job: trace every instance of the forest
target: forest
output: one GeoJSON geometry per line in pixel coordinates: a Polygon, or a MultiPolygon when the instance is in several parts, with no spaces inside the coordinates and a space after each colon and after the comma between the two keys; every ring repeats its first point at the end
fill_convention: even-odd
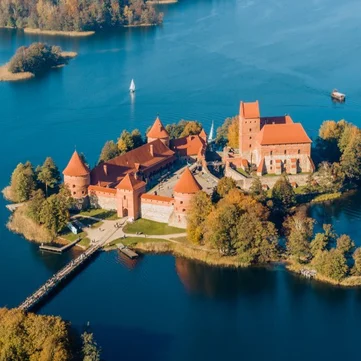
{"type": "Polygon", "coordinates": [[[42,30],[71,31],[85,31],[103,29],[124,26],[151,25],[161,24],[163,17],[163,13],[157,13],[153,6],[146,4],[144,0],[2,0],[0,3],[0,27],[23,28],[38,28],[42,30]]]}

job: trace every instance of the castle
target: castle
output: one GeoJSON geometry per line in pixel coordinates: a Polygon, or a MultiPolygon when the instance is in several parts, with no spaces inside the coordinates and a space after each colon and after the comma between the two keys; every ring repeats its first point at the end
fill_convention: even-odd
{"type": "Polygon", "coordinates": [[[147,143],[137,148],[110,160],[99,164],[90,171],[76,151],[75,151],[63,172],[64,178],[64,183],[70,190],[72,197],[76,200],[78,208],[89,206],[112,210],[116,210],[119,217],[127,217],[133,221],[140,217],[162,222],[166,222],[175,226],[186,227],[186,213],[192,196],[202,188],[187,166],[174,187],[172,197],[168,197],[146,193],[152,185],[157,183],[162,175],[170,171],[177,161],[198,162],[204,161],[207,142],[207,136],[203,129],[199,135],[192,135],[178,139],[172,140],[158,116],[147,135],[147,143]]]}
{"type": "Polygon", "coordinates": [[[300,123],[294,123],[292,119],[289,115],[281,116],[261,117],[258,100],[254,102],[241,102],[239,113],[239,151],[236,155],[234,151],[228,149],[228,151],[224,158],[226,163],[233,165],[236,168],[241,168],[247,170],[254,166],[258,176],[262,176],[268,174],[280,175],[284,172],[291,175],[303,173],[309,173],[314,171],[314,166],[311,156],[311,140],[300,123]]]}

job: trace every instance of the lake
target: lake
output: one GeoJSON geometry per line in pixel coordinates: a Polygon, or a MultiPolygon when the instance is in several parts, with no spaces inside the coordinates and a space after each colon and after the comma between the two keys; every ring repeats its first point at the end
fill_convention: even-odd
{"type": "MultiPolygon", "coordinates": [[[[282,115],[288,112],[295,121],[301,122],[313,138],[323,120],[343,118],[361,127],[361,73],[359,69],[361,55],[360,8],[358,1],[313,0],[291,3],[285,0],[260,1],[244,0],[181,0],[178,4],[163,6],[165,21],[161,27],[123,29],[79,39],[25,35],[20,31],[0,29],[0,64],[7,62],[18,47],[38,40],[59,45],[65,50],[78,52],[79,56],[64,68],[26,82],[16,83],[0,83],[0,149],[1,157],[0,188],[7,185],[12,171],[18,162],[28,160],[39,165],[50,154],[62,170],[75,148],[86,155],[91,165],[95,164],[105,140],[117,138],[124,128],[146,130],[158,114],[165,124],[184,119],[200,120],[208,132],[213,119],[218,127],[226,117],[237,114],[240,100],[260,100],[262,115],[282,115]],[[334,87],[347,94],[346,104],[332,104],[329,94],[334,87]],[[134,99],[130,98],[128,87],[133,77],[138,87],[134,99]]],[[[342,289],[302,279],[285,271],[282,267],[258,268],[237,271],[214,268],[170,256],[146,255],[134,264],[122,259],[116,251],[101,254],[41,309],[40,313],[60,315],[80,329],[89,321],[107,361],[130,360],[168,361],[236,359],[249,360],[332,360],[358,357],[357,347],[359,326],[361,322],[361,290],[342,289]]],[[[14,307],[75,255],[74,250],[62,256],[39,253],[37,246],[7,231],[5,224],[9,214],[1,198],[0,210],[0,306],[14,307]]],[[[349,234],[361,246],[361,193],[324,205],[312,206],[311,212],[319,221],[333,224],[337,232],[349,234]]]]}

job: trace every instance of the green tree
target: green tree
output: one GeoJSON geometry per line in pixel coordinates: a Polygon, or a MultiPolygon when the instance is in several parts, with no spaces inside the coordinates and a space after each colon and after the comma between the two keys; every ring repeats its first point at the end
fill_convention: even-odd
{"type": "Polygon", "coordinates": [[[81,337],[82,337],[83,345],[82,347],[83,361],[100,361],[101,351],[96,342],[94,339],[93,333],[84,332],[81,337]]]}
{"type": "Polygon", "coordinates": [[[352,130],[351,135],[349,141],[342,154],[340,163],[343,171],[348,178],[352,180],[359,181],[361,178],[361,130],[355,127],[352,130]]]}
{"type": "Polygon", "coordinates": [[[341,280],[346,276],[348,272],[348,268],[347,264],[346,259],[342,252],[334,248],[329,251],[323,251],[315,260],[316,270],[325,276],[333,279],[337,281],[341,280]]]}
{"type": "Polygon", "coordinates": [[[202,130],[202,126],[199,122],[195,121],[186,121],[186,123],[180,137],[185,137],[191,135],[195,135],[199,134],[202,130]]]}
{"type": "Polygon", "coordinates": [[[117,144],[113,143],[115,142],[111,140],[112,141],[107,141],[104,145],[101,152],[98,163],[105,162],[109,160],[114,158],[120,154],[117,144]]]}
{"type": "Polygon", "coordinates": [[[11,193],[14,202],[23,202],[29,200],[33,192],[36,188],[35,175],[33,168],[30,162],[26,162],[25,164],[19,163],[13,172],[11,178],[11,183],[10,185],[11,193]]]}
{"type": "Polygon", "coordinates": [[[144,143],[144,141],[140,132],[138,129],[134,129],[131,133],[132,138],[133,142],[133,147],[136,148],[137,148],[143,145],[144,143]]]}
{"type": "Polygon", "coordinates": [[[311,252],[314,257],[321,251],[323,251],[332,247],[335,242],[337,236],[333,229],[332,225],[330,224],[324,224],[323,227],[324,232],[322,233],[317,233],[311,243],[311,252]]]}
{"type": "Polygon", "coordinates": [[[48,195],[48,188],[52,188],[52,189],[58,185],[61,179],[59,170],[58,169],[53,160],[51,157],[47,157],[43,164],[37,173],[37,180],[45,186],[45,193],[47,197],[48,195]]]}
{"type": "Polygon", "coordinates": [[[224,197],[228,194],[230,190],[235,188],[237,187],[236,183],[232,178],[228,177],[224,177],[220,179],[217,185],[217,192],[219,195],[219,196],[223,198],[224,197]]]}
{"type": "Polygon", "coordinates": [[[28,204],[28,216],[32,219],[37,223],[40,224],[41,222],[41,217],[40,210],[42,209],[45,199],[44,193],[41,189],[37,189],[39,190],[34,191],[30,200],[28,204]]]}
{"type": "Polygon", "coordinates": [[[196,244],[203,244],[203,240],[205,231],[205,221],[212,209],[212,203],[210,198],[205,192],[201,191],[195,194],[190,203],[190,207],[187,214],[187,239],[196,244]]]}
{"type": "Polygon", "coordinates": [[[354,265],[352,270],[352,274],[356,275],[357,276],[361,276],[361,247],[357,247],[353,254],[354,265]]]}
{"type": "Polygon", "coordinates": [[[117,143],[118,148],[121,154],[123,154],[134,148],[134,143],[132,135],[127,131],[125,130],[123,130],[117,143]]]}
{"type": "Polygon", "coordinates": [[[348,235],[341,235],[341,236],[337,238],[337,244],[336,248],[347,258],[349,258],[353,252],[355,248],[355,244],[352,240],[348,235]]]}
{"type": "Polygon", "coordinates": [[[227,144],[228,142],[228,130],[232,123],[235,117],[229,117],[231,118],[226,118],[224,122],[221,127],[217,128],[217,132],[215,142],[219,147],[223,149],[227,144]]]}
{"type": "Polygon", "coordinates": [[[266,191],[263,189],[261,181],[259,177],[255,177],[252,182],[251,186],[249,190],[250,194],[257,200],[261,202],[263,202],[266,200],[267,196],[266,191]]]}
{"type": "Polygon", "coordinates": [[[287,249],[290,255],[295,258],[299,262],[308,262],[310,258],[311,253],[310,248],[310,242],[313,235],[313,231],[314,221],[312,218],[308,217],[302,212],[299,212],[294,215],[287,217],[283,225],[284,230],[286,235],[287,243],[286,242],[287,249]]]}
{"type": "Polygon", "coordinates": [[[272,189],[272,198],[276,207],[281,208],[288,208],[294,205],[295,203],[295,193],[287,177],[288,176],[282,175],[276,182],[272,189]]]}
{"type": "Polygon", "coordinates": [[[345,175],[339,163],[335,163],[321,162],[316,173],[314,176],[317,180],[319,187],[318,186],[319,191],[324,192],[335,192],[339,191],[342,187],[345,179],[345,175]]]}

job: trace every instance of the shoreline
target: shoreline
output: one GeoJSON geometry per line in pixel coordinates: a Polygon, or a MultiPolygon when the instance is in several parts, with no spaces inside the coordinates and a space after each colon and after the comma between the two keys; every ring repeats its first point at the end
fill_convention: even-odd
{"type": "Polygon", "coordinates": [[[29,72],[15,73],[11,73],[8,69],[8,63],[4,64],[5,65],[0,66],[0,82],[11,82],[27,80],[35,77],[34,73],[29,72]]]}
{"type": "Polygon", "coordinates": [[[70,31],[50,30],[46,30],[35,28],[37,29],[29,28],[24,28],[23,30],[25,34],[43,35],[58,36],[79,37],[87,37],[95,34],[95,31],[70,31]]]}
{"type": "Polygon", "coordinates": [[[171,4],[178,3],[178,0],[150,0],[146,2],[147,4],[156,5],[171,4]]]}

